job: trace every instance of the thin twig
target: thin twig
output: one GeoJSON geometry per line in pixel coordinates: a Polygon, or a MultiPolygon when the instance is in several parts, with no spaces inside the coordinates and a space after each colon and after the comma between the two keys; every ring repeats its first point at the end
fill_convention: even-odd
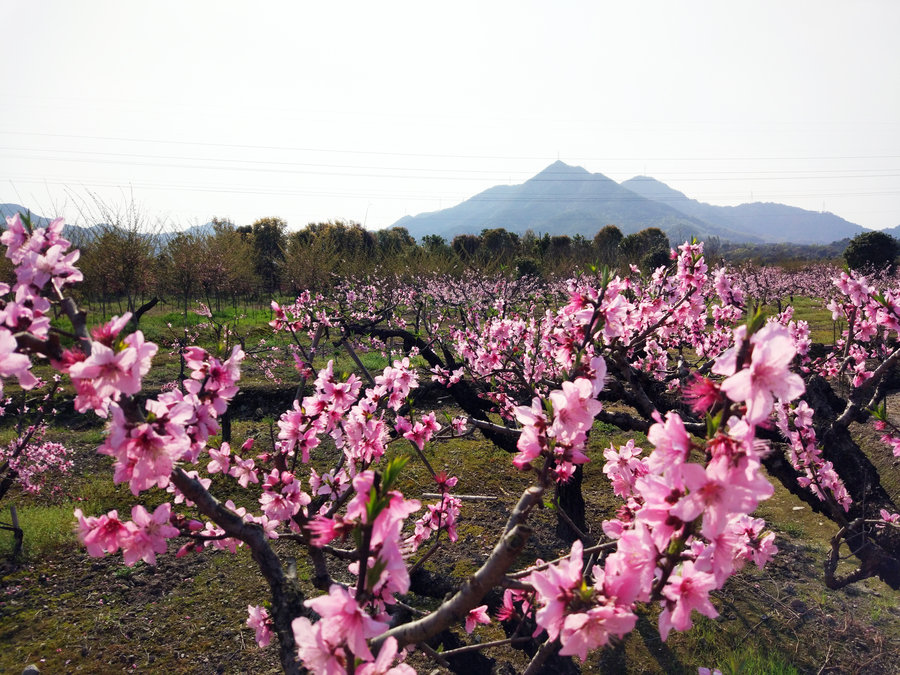
{"type": "Polygon", "coordinates": [[[424,642],[420,642],[415,645],[427,655],[434,660],[440,665],[445,668],[452,670],[450,665],[442,655],[424,642]]]}
{"type": "Polygon", "coordinates": [[[438,540],[432,546],[408,571],[408,575],[411,576],[415,572],[433,555],[440,549],[442,542],[438,540]]]}
{"type": "Polygon", "coordinates": [[[821,675],[825,669],[829,660],[832,652],[832,647],[829,643],[825,659],[821,667],[817,672],[817,675],[821,675]]]}
{"type": "MultiPolygon", "coordinates": [[[[499,498],[495,496],[477,495],[466,495],[454,494],[453,497],[463,501],[495,501],[499,498]]],[[[426,499],[439,498],[443,497],[445,495],[438,493],[423,493],[422,497],[426,499]]]]}
{"type": "Polygon", "coordinates": [[[511,644],[514,644],[531,641],[531,637],[519,637],[515,638],[511,638],[489,642],[474,644],[442,652],[443,657],[477,651],[483,649],[511,644]]]}
{"type": "MultiPolygon", "coordinates": [[[[569,558],[570,554],[567,554],[556,559],[518,571],[514,573],[508,574],[506,578],[512,580],[518,579],[527,576],[533,572],[546,569],[552,565],[569,558]]],[[[617,547],[618,542],[613,541],[595,545],[590,547],[584,548],[583,553],[585,555],[617,547]]]]}

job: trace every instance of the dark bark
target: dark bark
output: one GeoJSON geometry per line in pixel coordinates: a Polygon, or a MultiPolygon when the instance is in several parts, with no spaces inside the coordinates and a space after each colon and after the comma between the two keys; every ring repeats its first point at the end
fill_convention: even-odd
{"type": "Polygon", "coordinates": [[[559,508],[571,519],[577,530],[558,512],[557,517],[556,533],[559,538],[569,544],[580,538],[582,533],[587,533],[586,514],[586,507],[582,492],[583,474],[583,465],[578,465],[570,481],[557,485],[557,500],[559,508]]]}
{"type": "Polygon", "coordinates": [[[133,314],[131,321],[132,327],[135,331],[137,329],[141,318],[144,314],[158,304],[159,298],[155,296],[151,300],[141,305],[133,314]]]}

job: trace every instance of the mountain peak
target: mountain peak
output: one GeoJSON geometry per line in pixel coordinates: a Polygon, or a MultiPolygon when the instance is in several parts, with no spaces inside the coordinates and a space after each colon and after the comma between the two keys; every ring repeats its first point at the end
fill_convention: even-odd
{"type": "Polygon", "coordinates": [[[548,175],[554,175],[559,176],[560,174],[573,175],[591,175],[588,171],[582,167],[569,165],[558,159],[535,176],[532,179],[548,175]]]}

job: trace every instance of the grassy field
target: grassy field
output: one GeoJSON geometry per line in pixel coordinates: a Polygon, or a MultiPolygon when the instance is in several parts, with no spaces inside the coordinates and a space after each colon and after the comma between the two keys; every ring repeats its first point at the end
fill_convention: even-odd
{"type": "MultiPolygon", "coordinates": [[[[119,555],[92,560],[75,540],[73,509],[96,515],[115,508],[125,516],[134,500],[126,486],[113,485],[109,459],[94,452],[104,433],[101,424],[84,417],[51,428],[49,437],[74,449],[75,470],[63,479],[59,492],[34,497],[15,492],[0,503],[0,520],[8,521],[10,505],[16,505],[25,536],[24,560],[0,566],[0,673],[18,673],[31,662],[47,673],[266,673],[279,671],[275,649],[258,650],[246,624],[246,605],[266,602],[267,590],[246,550],[234,555],[213,550],[176,559],[172,553],[160,557],[158,566],[124,566],[119,555]]],[[[822,582],[822,561],[835,527],[777,485],[775,495],[757,511],[777,534],[778,556],[762,570],[750,565],[713,595],[720,618],[695,617],[695,630],[661,641],[655,625],[659,607],[642,607],[636,631],[606,649],[592,654],[580,670],[586,673],[696,673],[699,666],[720,668],[724,673],[897,673],[900,648],[900,594],[873,579],[840,592],[827,591],[822,582]]],[[[464,502],[457,545],[441,550],[423,566],[426,574],[448,574],[460,583],[483,562],[495,542],[507,514],[528,482],[512,466],[509,455],[478,436],[428,444],[425,451],[432,465],[461,478],[455,492],[497,496],[496,502],[464,502]]],[[[281,401],[292,394],[292,358],[278,371],[282,384],[266,379],[260,366],[248,361],[242,381],[253,395],[236,404],[235,443],[254,435],[264,447],[281,401]]],[[[618,504],[602,474],[602,449],[631,437],[598,422],[592,434],[584,481],[590,529],[598,537],[602,521],[612,516],[618,504]]],[[[520,563],[556,557],[564,547],[554,534],[555,514],[546,508],[534,516],[535,531],[520,563]]],[[[399,486],[408,497],[418,497],[434,485],[421,463],[412,456],[399,486]]],[[[499,672],[518,672],[528,663],[526,655],[506,648],[487,652],[499,672]]],[[[162,340],[174,315],[157,309],[141,321],[148,338],[162,340]]],[[[272,339],[265,312],[238,320],[239,329],[254,339],[272,339]]],[[[823,311],[798,301],[797,318],[806,318],[824,336],[823,311]]],[[[164,372],[150,386],[161,386],[178,375],[177,358],[164,356],[164,372]]],[[[499,626],[478,627],[474,639],[484,642],[504,637],[499,626]]],[[[321,358],[335,357],[338,372],[356,367],[343,350],[331,355],[326,346],[321,358]]],[[[337,452],[323,444],[312,461],[319,469],[327,466],[337,452]]],[[[378,352],[361,355],[371,370],[381,369],[389,360],[378,352]]],[[[892,466],[888,451],[865,440],[886,470],[892,466]]],[[[0,530],[0,558],[12,549],[11,534],[0,530]]],[[[435,599],[411,594],[406,603],[432,607],[435,599]]],[[[456,413],[445,401],[432,401],[421,408],[456,413]]],[[[276,549],[285,558],[299,553],[284,541],[276,549]]],[[[299,557],[298,576],[308,583],[310,571],[299,557]]],[[[410,661],[428,672],[434,667],[415,654],[410,661]]],[[[409,448],[393,443],[389,454],[407,454],[409,448]]],[[[229,484],[219,479],[215,486],[226,499],[229,484]]],[[[165,496],[150,492],[148,506],[154,506],[165,496]]],[[[649,450],[646,438],[636,435],[636,444],[649,450]]],[[[237,488],[232,496],[246,499],[237,488]]],[[[336,577],[347,575],[337,566],[336,577]]]]}

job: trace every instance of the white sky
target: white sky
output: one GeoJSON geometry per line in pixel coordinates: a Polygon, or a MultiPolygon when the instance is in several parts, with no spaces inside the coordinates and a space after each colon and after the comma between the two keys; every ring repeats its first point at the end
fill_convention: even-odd
{"type": "Polygon", "coordinates": [[[620,181],[645,173],[694,198],[720,205],[769,200],[833,213],[870,228],[900,225],[900,1],[755,0],[748,2],[595,1],[517,2],[129,2],[0,0],[0,25],[6,42],[0,62],[0,202],[18,202],[43,215],[63,215],[77,223],[80,204],[92,193],[117,208],[133,199],[148,218],[179,227],[206,222],[215,214],[245,225],[262,216],[280,216],[293,228],[328,219],[356,220],[371,228],[386,227],[404,215],[447,208],[497,183],[521,183],[558,158],[620,181]]]}

